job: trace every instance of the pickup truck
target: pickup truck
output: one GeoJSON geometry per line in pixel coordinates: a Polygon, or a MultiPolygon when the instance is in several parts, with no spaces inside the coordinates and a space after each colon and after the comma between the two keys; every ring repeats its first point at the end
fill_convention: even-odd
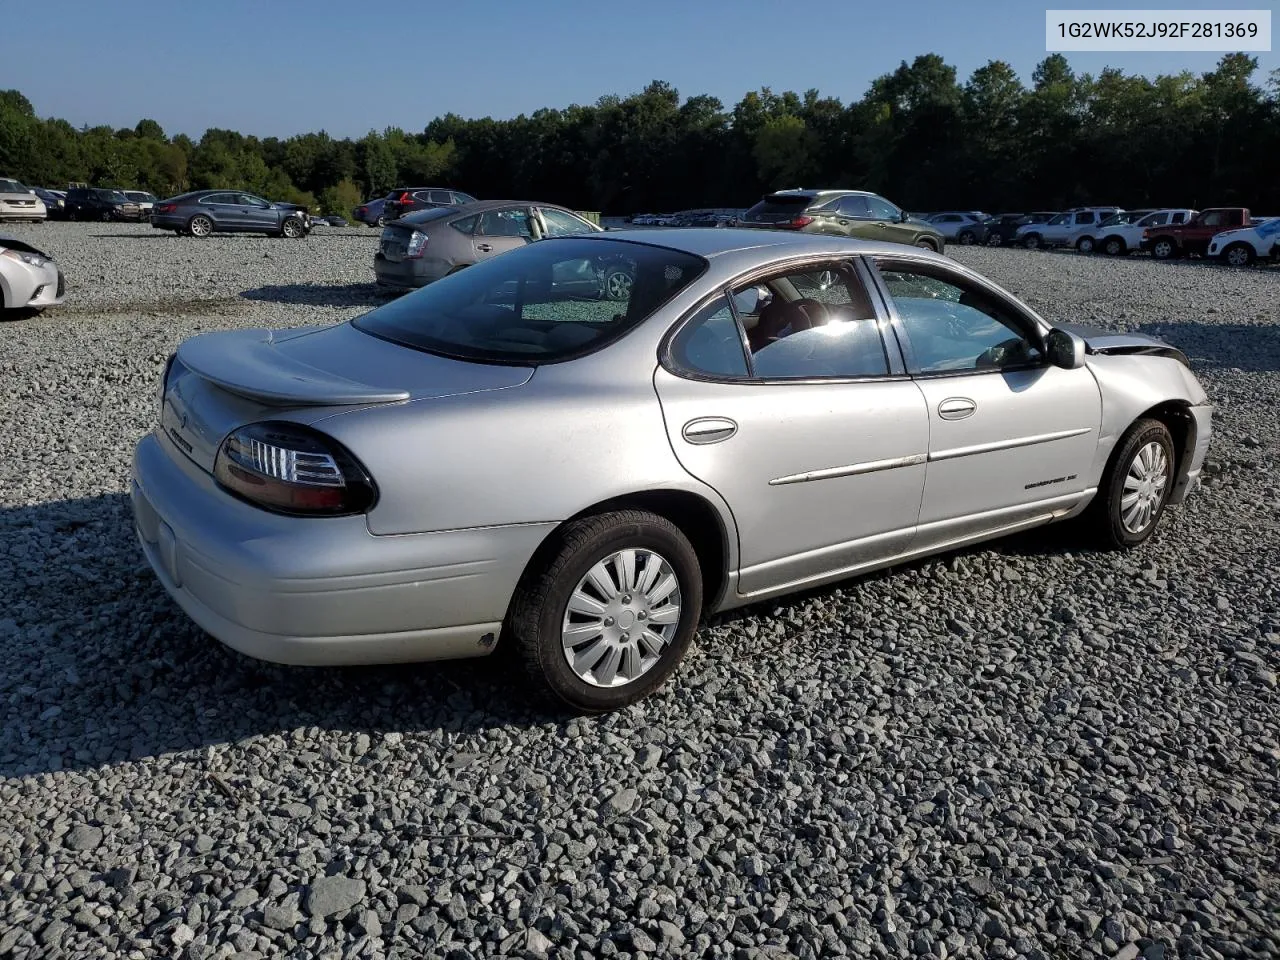
{"type": "Polygon", "coordinates": [[[1155,259],[1169,259],[1174,257],[1192,255],[1205,256],[1214,236],[1225,231],[1249,225],[1252,219],[1248,208],[1205,208],[1197,216],[1182,224],[1172,224],[1144,229],[1141,241],[1141,248],[1150,252],[1155,259]]]}
{"type": "Polygon", "coordinates": [[[1212,237],[1206,255],[1219,258],[1224,264],[1235,266],[1249,266],[1256,259],[1280,259],[1280,217],[1256,218],[1251,225],[1222,232],[1212,237]]]}

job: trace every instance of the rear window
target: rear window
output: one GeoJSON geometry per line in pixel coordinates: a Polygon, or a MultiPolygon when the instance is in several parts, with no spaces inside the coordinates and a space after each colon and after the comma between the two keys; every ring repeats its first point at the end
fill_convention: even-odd
{"type": "Polygon", "coordinates": [[[647,244],[580,238],[562,238],[533,243],[469,267],[353,320],[353,325],[370,334],[419,350],[470,361],[533,365],[569,359],[605,345],[634,328],[704,271],[707,262],[691,254],[647,244]],[[621,271],[631,278],[629,285],[604,282],[621,271]]]}
{"type": "Polygon", "coordinates": [[[774,195],[765,197],[748,211],[747,216],[752,217],[775,215],[781,215],[792,216],[801,212],[815,199],[809,196],[785,195],[774,195]]]}

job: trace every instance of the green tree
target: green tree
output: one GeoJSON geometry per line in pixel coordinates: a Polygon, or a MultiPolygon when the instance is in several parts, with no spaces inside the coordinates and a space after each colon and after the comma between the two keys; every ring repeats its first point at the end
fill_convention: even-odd
{"type": "Polygon", "coordinates": [[[350,216],[352,209],[359,205],[363,199],[360,187],[351,180],[344,180],[327,188],[320,194],[319,203],[322,213],[326,215],[333,215],[350,216]]]}

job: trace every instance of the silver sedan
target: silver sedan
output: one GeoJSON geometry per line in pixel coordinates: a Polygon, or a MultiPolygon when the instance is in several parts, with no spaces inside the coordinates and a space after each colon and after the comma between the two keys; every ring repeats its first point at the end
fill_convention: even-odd
{"type": "Polygon", "coordinates": [[[515,646],[539,688],[578,711],[605,711],[633,702],[662,685],[688,650],[701,616],[1042,524],[1079,517],[1108,547],[1131,548],[1151,537],[1164,510],[1195,488],[1210,438],[1211,408],[1184,355],[1153,338],[1050,324],[1008,292],[946,257],[900,245],[762,231],[603,232],[528,244],[339,325],[288,331],[206,333],[181,344],[164,373],[159,425],[136,446],[132,492],[138,535],[159,580],[197,623],[227,645],[254,657],[295,664],[398,662],[484,655],[500,643],[515,646]],[[633,280],[620,300],[603,281],[618,262],[633,280]]]}

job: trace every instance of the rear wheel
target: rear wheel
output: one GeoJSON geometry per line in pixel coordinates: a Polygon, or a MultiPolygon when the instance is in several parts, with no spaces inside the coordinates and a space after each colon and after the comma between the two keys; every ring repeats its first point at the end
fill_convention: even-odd
{"type": "Polygon", "coordinates": [[[1122,238],[1114,236],[1105,239],[1102,245],[1103,250],[1107,255],[1114,256],[1120,256],[1127,252],[1126,244],[1122,238]]]}
{"type": "Polygon", "coordinates": [[[990,247],[998,247],[1002,245],[1003,239],[1000,233],[993,231],[987,235],[986,245],[990,247]]]}
{"type": "Polygon", "coordinates": [[[930,238],[922,238],[917,241],[915,245],[920,248],[935,252],[938,250],[937,245],[930,238]]]}
{"type": "Polygon", "coordinates": [[[1094,239],[1089,236],[1084,236],[1077,241],[1076,248],[1079,252],[1088,254],[1093,252],[1095,246],[1094,239]]]}
{"type": "Polygon", "coordinates": [[[960,233],[957,239],[961,245],[973,245],[976,241],[976,235],[971,231],[967,230],[960,233]]]}
{"type": "Polygon", "coordinates": [[[187,232],[192,236],[198,238],[207,238],[213,231],[213,225],[211,220],[205,215],[196,215],[189,220],[187,224],[187,232]]]}
{"type": "Polygon", "coordinates": [[[1134,423],[1120,440],[1090,511],[1094,528],[1105,546],[1124,549],[1132,548],[1146,541],[1153,534],[1173,486],[1174,458],[1172,438],[1167,427],[1158,420],[1143,418],[1134,423]]]}
{"type": "Polygon", "coordinates": [[[639,700],[656,690],[675,670],[691,644],[699,620],[702,601],[702,582],[696,554],[683,533],[667,519],[644,511],[625,510],[574,520],[561,529],[521,579],[505,627],[518,649],[529,675],[547,696],[579,712],[598,713],[618,709],[639,700]]]}
{"type": "Polygon", "coordinates": [[[1042,238],[1040,234],[1036,233],[1030,233],[1025,236],[1023,242],[1024,246],[1028,249],[1039,249],[1042,245],[1042,238]]]}
{"type": "Polygon", "coordinates": [[[1241,241],[1230,245],[1221,254],[1223,262],[1233,267],[1243,267],[1251,265],[1254,259],[1254,252],[1251,246],[1241,241]]]}

